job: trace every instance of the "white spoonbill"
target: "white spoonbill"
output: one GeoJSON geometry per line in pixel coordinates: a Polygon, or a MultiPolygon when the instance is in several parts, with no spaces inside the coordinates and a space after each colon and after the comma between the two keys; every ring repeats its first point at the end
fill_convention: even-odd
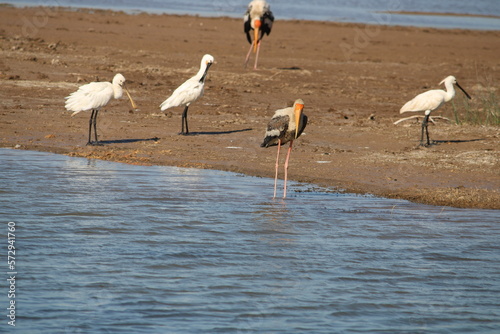
{"type": "Polygon", "coordinates": [[[92,111],[89,123],[89,136],[87,145],[99,145],[96,124],[98,113],[101,108],[107,105],[112,98],[118,99],[123,96],[123,87],[132,105],[132,108],[137,109],[137,107],[125,86],[125,78],[122,74],[118,73],[114,77],[112,82],[92,82],[79,87],[80,88],[65,98],[66,100],[65,107],[68,111],[72,111],[72,117],[82,111],[92,111]],[[91,135],[92,125],[94,129],[95,142],[91,142],[91,135]]]}
{"type": "Polygon", "coordinates": [[[454,76],[449,76],[440,82],[440,85],[444,83],[447,91],[436,89],[438,90],[431,90],[420,94],[408,102],[401,108],[400,113],[409,112],[420,112],[424,110],[425,114],[422,125],[420,145],[425,146],[431,145],[428,129],[428,122],[431,112],[438,109],[446,102],[450,101],[455,95],[455,90],[453,85],[455,84],[463,91],[467,98],[471,99],[470,95],[460,86],[454,76]],[[427,143],[424,145],[424,128],[426,133],[427,143]]]}
{"type": "Polygon", "coordinates": [[[276,192],[278,172],[280,147],[290,141],[290,143],[285,162],[284,171],[284,193],[283,198],[286,198],[287,186],[287,180],[288,164],[293,142],[296,139],[300,136],[306,127],[308,118],[305,114],[303,114],[304,103],[302,99],[297,99],[294,103],[292,107],[277,110],[268,124],[264,140],[260,147],[278,146],[275,170],[274,195],[273,198],[276,198],[276,192]]]}
{"type": "Polygon", "coordinates": [[[206,53],[202,58],[199,71],[196,75],[189,79],[176,89],[169,98],[166,99],[160,106],[161,110],[163,111],[169,108],[180,106],[185,106],[184,110],[182,114],[182,123],[181,134],[185,135],[189,134],[187,118],[187,114],[189,106],[204,94],[204,87],[205,81],[209,68],[214,62],[214,57],[206,53]],[[183,130],[185,125],[185,131],[183,130]]]}
{"type": "Polygon", "coordinates": [[[250,57],[252,50],[256,55],[254,66],[254,69],[257,69],[257,65],[259,52],[261,41],[264,35],[265,34],[269,35],[271,31],[274,19],[274,17],[270,9],[270,5],[264,0],[254,0],[249,3],[247,10],[244,16],[244,30],[248,41],[251,45],[246,57],[245,66],[246,67],[250,57]],[[251,32],[253,29],[253,41],[252,39],[251,32]]]}

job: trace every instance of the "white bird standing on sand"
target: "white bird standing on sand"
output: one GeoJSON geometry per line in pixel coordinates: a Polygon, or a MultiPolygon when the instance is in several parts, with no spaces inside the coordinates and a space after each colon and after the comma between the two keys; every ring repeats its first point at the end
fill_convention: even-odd
{"type": "Polygon", "coordinates": [[[134,109],[137,108],[133,100],[125,86],[125,77],[121,74],[116,74],[113,79],[112,83],[108,82],[92,82],[82,86],[76,91],[67,96],[65,106],[68,111],[73,111],[72,117],[82,111],[92,111],[89,123],[89,136],[87,145],[99,145],[96,126],[96,122],[99,110],[103,107],[107,105],[112,98],[118,99],[123,96],[123,87],[134,109]],[[94,128],[95,141],[91,142],[91,135],[92,125],[94,128]]]}
{"type": "Polygon", "coordinates": [[[244,16],[244,30],[248,41],[251,45],[246,57],[245,66],[246,67],[252,51],[256,54],[254,69],[257,69],[257,65],[261,41],[264,35],[265,34],[269,35],[271,31],[274,19],[274,17],[270,9],[270,5],[264,0],[254,0],[249,3],[247,10],[244,16]],[[253,29],[253,41],[250,33],[253,29]]]}
{"type": "Polygon", "coordinates": [[[290,141],[290,143],[285,162],[284,171],[284,193],[283,198],[286,198],[287,186],[287,180],[288,164],[293,142],[296,139],[300,136],[306,127],[308,118],[305,114],[303,114],[304,103],[302,99],[297,99],[294,103],[292,107],[277,110],[268,124],[264,140],[260,147],[278,146],[275,169],[274,195],[273,198],[276,198],[276,192],[278,172],[280,147],[290,141]]]}
{"type": "MultiPolygon", "coordinates": [[[[467,98],[471,99],[470,95],[460,86],[454,76],[449,76],[439,83],[440,85],[444,83],[447,91],[441,90],[431,90],[420,94],[408,102],[401,108],[400,113],[409,112],[420,112],[424,110],[425,114],[422,124],[420,146],[428,146],[431,145],[428,130],[428,122],[431,112],[438,109],[446,102],[450,101],[455,95],[455,90],[453,85],[455,84],[463,91],[467,98]],[[424,145],[424,128],[425,130],[428,144],[424,145]]],[[[413,117],[402,119],[403,120],[408,119],[413,117]]]]}
{"type": "Polygon", "coordinates": [[[161,110],[163,111],[169,108],[180,106],[185,106],[184,110],[182,114],[182,129],[180,134],[186,135],[189,134],[187,118],[188,107],[199,98],[203,96],[205,80],[209,69],[214,61],[214,57],[206,53],[202,58],[199,71],[196,75],[189,79],[176,89],[169,98],[166,99],[160,106],[161,110]],[[185,126],[185,132],[184,129],[184,124],[185,126]]]}

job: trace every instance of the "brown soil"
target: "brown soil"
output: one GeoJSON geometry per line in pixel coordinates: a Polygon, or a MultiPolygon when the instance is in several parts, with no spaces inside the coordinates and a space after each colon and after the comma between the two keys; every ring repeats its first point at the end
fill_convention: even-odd
{"type": "MultiPolygon", "coordinates": [[[[500,32],[426,29],[403,27],[389,27],[302,21],[280,21],[278,13],[272,34],[263,41],[258,71],[243,68],[242,64],[248,47],[240,19],[140,14],[136,15],[100,10],[70,10],[58,8],[14,8],[6,6],[0,9],[0,131],[0,146],[52,152],[76,156],[142,164],[171,165],[225,170],[273,178],[276,148],[259,148],[266,125],[274,111],[299,98],[304,99],[309,122],[306,131],[294,144],[289,172],[290,179],[351,192],[366,193],[424,203],[461,207],[500,209],[500,127],[459,125],[442,122],[430,126],[430,135],[438,144],[426,148],[419,147],[420,125],[417,121],[392,125],[400,116],[399,109],[407,101],[424,90],[438,88],[438,83],[448,75],[454,75],[473,97],[499,83],[500,32]],[[128,87],[140,109],[134,112],[126,99],[111,102],[99,116],[98,130],[104,145],[99,147],[86,146],[89,113],[81,113],[72,118],[64,108],[64,98],[85,82],[110,80],[118,71],[127,78],[128,87]],[[204,97],[191,106],[189,113],[191,136],[179,136],[181,107],[161,112],[158,106],[175,88],[197,71],[201,57],[207,52],[217,59],[209,73],[204,97]]],[[[451,103],[436,114],[452,117],[451,103]]]]}

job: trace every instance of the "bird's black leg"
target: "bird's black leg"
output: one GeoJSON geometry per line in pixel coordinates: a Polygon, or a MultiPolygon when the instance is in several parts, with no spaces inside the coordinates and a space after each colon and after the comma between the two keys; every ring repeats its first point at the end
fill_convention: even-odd
{"type": "Polygon", "coordinates": [[[429,146],[430,144],[430,142],[428,130],[428,125],[429,115],[425,115],[425,116],[422,122],[421,138],[420,143],[421,146],[429,146]],[[424,144],[424,132],[425,130],[427,140],[427,144],[424,144]]]}
{"type": "Polygon", "coordinates": [[[97,121],[97,118],[99,110],[96,110],[95,113],[93,122],[94,132],[95,140],[94,145],[100,145],[98,138],[96,125],[97,121]]]}
{"type": "Polygon", "coordinates": [[[425,117],[423,122],[422,120],[421,136],[420,142],[420,146],[424,146],[423,143],[424,133],[425,123],[424,125],[425,119],[425,117]]]}
{"type": "Polygon", "coordinates": [[[95,110],[92,110],[91,115],[89,122],[89,132],[88,141],[86,145],[92,145],[91,138],[91,133],[93,121],[94,115],[95,110]]]}
{"type": "Polygon", "coordinates": [[[182,130],[180,134],[185,135],[189,134],[187,118],[188,106],[186,106],[182,114],[182,130]],[[184,124],[185,126],[186,131],[184,131],[184,124]]]}
{"type": "Polygon", "coordinates": [[[427,121],[426,128],[426,132],[427,142],[427,146],[430,146],[431,145],[428,129],[428,123],[427,121]]]}
{"type": "Polygon", "coordinates": [[[93,109],[91,115],[91,117],[89,121],[89,138],[87,144],[88,145],[100,145],[99,141],[98,140],[97,129],[96,124],[98,113],[99,110],[93,109]],[[92,133],[92,126],[94,129],[94,135],[95,141],[91,141],[92,133]]]}

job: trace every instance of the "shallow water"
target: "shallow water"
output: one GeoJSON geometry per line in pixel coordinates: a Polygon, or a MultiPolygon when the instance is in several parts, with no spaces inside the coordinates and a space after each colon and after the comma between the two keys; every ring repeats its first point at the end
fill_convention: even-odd
{"type": "MultiPolygon", "coordinates": [[[[408,26],[473,29],[484,30],[500,30],[500,19],[488,17],[474,17],[434,15],[414,15],[380,14],[387,11],[395,12],[404,11],[409,12],[469,14],[474,15],[493,15],[500,16],[500,2],[496,0],[439,0],[391,0],[387,1],[365,0],[269,0],[273,12],[277,20],[286,19],[314,20],[408,26]]],[[[242,17],[250,0],[103,0],[11,0],[2,0],[5,2],[20,6],[27,5],[59,6],[79,8],[94,8],[140,12],[178,14],[193,14],[205,16],[217,16],[242,17]]]]}
{"type": "MultiPolygon", "coordinates": [[[[16,222],[16,330],[21,333],[378,333],[500,333],[500,213],[493,210],[469,210],[419,205],[404,201],[316,191],[311,186],[294,184],[287,200],[271,200],[273,180],[215,171],[155,166],[145,167],[36,152],[0,149],[1,219],[2,253],[7,254],[7,222],[16,222]]],[[[0,332],[11,332],[6,318],[8,301],[5,286],[0,296],[0,307],[4,313],[0,332]]],[[[1,261],[2,282],[9,278],[6,261],[1,261]]]]}

